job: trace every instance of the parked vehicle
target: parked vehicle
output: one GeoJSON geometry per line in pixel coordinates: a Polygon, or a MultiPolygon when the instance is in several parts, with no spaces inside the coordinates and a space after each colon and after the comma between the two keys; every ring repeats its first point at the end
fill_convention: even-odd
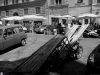
{"type": "Polygon", "coordinates": [[[36,28],[35,27],[35,32],[38,33],[44,33],[44,29],[45,30],[47,25],[42,25],[40,26],[36,28]]]}
{"type": "Polygon", "coordinates": [[[26,45],[27,34],[23,31],[23,29],[21,25],[12,25],[10,26],[1,26],[0,29],[0,50],[3,50],[7,48],[20,43],[20,44],[24,46],[25,45],[26,45]]]}
{"type": "Polygon", "coordinates": [[[52,25],[47,25],[45,29],[44,30],[44,34],[49,35],[50,34],[54,34],[54,26],[52,25]]]}
{"type": "Polygon", "coordinates": [[[87,62],[87,73],[90,74],[100,74],[100,43],[92,52],[89,56],[87,62]]]}
{"type": "Polygon", "coordinates": [[[27,33],[28,31],[26,27],[22,27],[24,32],[27,33]]]}
{"type": "Polygon", "coordinates": [[[83,34],[84,39],[85,38],[90,38],[88,37],[95,38],[99,37],[99,33],[98,35],[97,30],[85,30],[83,34]]]}

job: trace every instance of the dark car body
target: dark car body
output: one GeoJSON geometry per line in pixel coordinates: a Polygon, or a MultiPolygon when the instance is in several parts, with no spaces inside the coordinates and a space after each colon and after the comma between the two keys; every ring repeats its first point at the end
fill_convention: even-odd
{"type": "Polygon", "coordinates": [[[100,74],[100,43],[92,52],[89,56],[87,62],[87,73],[92,74],[100,74]]]}
{"type": "Polygon", "coordinates": [[[83,37],[86,38],[94,38],[99,37],[99,33],[98,35],[97,30],[85,30],[83,34],[83,37]]]}
{"type": "Polygon", "coordinates": [[[47,25],[42,25],[40,26],[36,28],[35,27],[35,32],[38,33],[44,33],[44,29],[45,30],[47,25]]]}
{"type": "Polygon", "coordinates": [[[10,26],[1,26],[0,29],[0,50],[3,50],[14,45],[21,43],[23,44],[24,42],[24,46],[26,41],[24,40],[27,39],[27,35],[23,30],[22,26],[20,25],[12,25],[10,26]]]}
{"type": "Polygon", "coordinates": [[[49,34],[49,35],[53,34],[54,30],[54,26],[52,25],[47,25],[45,29],[44,30],[44,34],[47,34],[45,35],[49,34]]]}

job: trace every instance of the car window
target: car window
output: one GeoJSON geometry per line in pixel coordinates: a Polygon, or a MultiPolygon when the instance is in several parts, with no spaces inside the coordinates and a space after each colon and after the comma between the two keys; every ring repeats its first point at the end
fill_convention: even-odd
{"type": "Polygon", "coordinates": [[[4,35],[8,36],[11,35],[12,35],[12,29],[11,28],[7,28],[6,30],[5,28],[4,35]]]}
{"type": "Polygon", "coordinates": [[[20,28],[16,27],[14,29],[13,27],[13,32],[14,34],[19,33],[19,29],[20,28]]]}
{"type": "Polygon", "coordinates": [[[23,28],[21,27],[17,27],[19,28],[19,32],[23,32],[23,28]]]}

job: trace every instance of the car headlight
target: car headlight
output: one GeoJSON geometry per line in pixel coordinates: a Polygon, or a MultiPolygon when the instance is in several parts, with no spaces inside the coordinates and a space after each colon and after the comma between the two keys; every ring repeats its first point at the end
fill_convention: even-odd
{"type": "Polygon", "coordinates": [[[90,54],[89,59],[89,63],[90,61],[93,65],[94,63],[94,53],[90,54]]]}
{"type": "Polygon", "coordinates": [[[41,28],[41,31],[45,30],[41,28]]]}

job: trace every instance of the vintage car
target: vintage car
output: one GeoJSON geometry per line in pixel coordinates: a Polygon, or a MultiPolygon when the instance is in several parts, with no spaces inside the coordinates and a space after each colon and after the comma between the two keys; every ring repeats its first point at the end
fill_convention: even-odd
{"type": "Polygon", "coordinates": [[[96,30],[88,30],[88,29],[84,31],[83,36],[85,38],[95,38],[99,37],[98,31],[96,30]]]}
{"type": "Polygon", "coordinates": [[[100,43],[91,53],[88,58],[87,63],[87,73],[90,74],[98,74],[99,75],[100,73],[100,43]]]}
{"type": "Polygon", "coordinates": [[[28,29],[27,28],[23,26],[24,27],[22,27],[24,32],[27,33],[28,31],[28,29]]]}
{"type": "Polygon", "coordinates": [[[20,43],[22,45],[26,45],[27,34],[23,31],[23,29],[21,25],[12,25],[10,26],[1,26],[0,29],[0,50],[3,50],[7,48],[20,43]]]}
{"type": "Polygon", "coordinates": [[[36,28],[35,27],[35,32],[38,33],[44,33],[44,29],[45,30],[47,25],[42,25],[40,26],[36,28]]]}

